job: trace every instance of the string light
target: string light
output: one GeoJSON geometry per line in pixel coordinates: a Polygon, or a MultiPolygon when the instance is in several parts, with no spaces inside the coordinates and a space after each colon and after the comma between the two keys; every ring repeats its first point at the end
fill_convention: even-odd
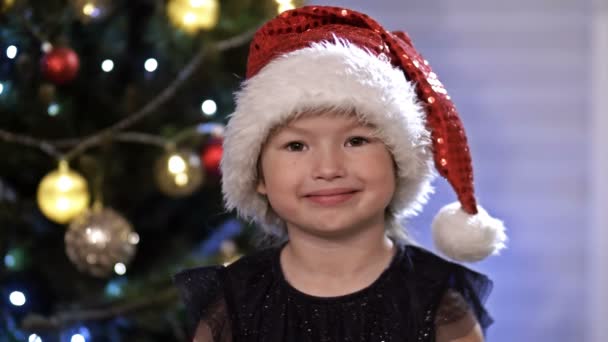
{"type": "Polygon", "coordinates": [[[124,275],[126,272],[126,268],[125,264],[121,263],[116,263],[114,267],[114,270],[116,274],[120,275],[124,275]]]}
{"type": "Polygon", "coordinates": [[[91,335],[90,331],[87,327],[83,326],[80,326],[75,329],[70,331],[71,336],[70,341],[71,342],[84,342],[91,341],[91,335]]]}
{"type": "Polygon", "coordinates": [[[43,42],[41,46],[41,50],[45,53],[49,53],[53,48],[53,46],[50,42],[46,41],[44,42],[43,42]]]}
{"type": "Polygon", "coordinates": [[[193,33],[201,29],[211,29],[216,26],[219,18],[219,0],[172,0],[168,2],[167,10],[170,20],[185,31],[189,33],[193,33]]]}
{"type": "Polygon", "coordinates": [[[153,58],[150,58],[146,60],[144,65],[145,69],[149,72],[153,72],[157,69],[158,65],[158,64],[157,60],[153,58]]]}
{"type": "Polygon", "coordinates": [[[169,171],[173,174],[179,174],[184,172],[186,168],[186,162],[181,155],[177,154],[174,154],[169,158],[168,163],[168,167],[169,171]]]}
{"type": "Polygon", "coordinates": [[[75,334],[71,336],[70,342],[86,342],[86,341],[83,335],[79,334],[75,334]]]}
{"type": "Polygon", "coordinates": [[[91,333],[87,327],[83,326],[74,326],[63,331],[60,338],[61,341],[78,342],[87,342],[92,340],[91,333]]]}
{"type": "Polygon", "coordinates": [[[106,285],[105,290],[106,295],[110,297],[118,297],[122,295],[122,285],[121,287],[122,282],[120,280],[116,279],[111,281],[106,285]]]}
{"type": "Polygon", "coordinates": [[[202,103],[201,108],[204,114],[210,116],[215,114],[217,110],[217,106],[215,102],[215,101],[208,99],[210,100],[206,100],[202,103]]]}
{"type": "Polygon", "coordinates": [[[16,56],[18,52],[17,46],[11,45],[6,49],[6,54],[9,59],[14,59],[16,56]]]}
{"type": "Polygon", "coordinates": [[[15,265],[16,264],[15,259],[13,255],[7,254],[4,258],[4,262],[6,267],[9,268],[13,268],[15,265]]]}
{"type": "Polygon", "coordinates": [[[225,128],[222,124],[216,123],[202,123],[204,124],[200,124],[196,127],[196,131],[201,134],[208,134],[213,136],[214,137],[222,137],[224,134],[225,128]]]}
{"type": "Polygon", "coordinates": [[[137,245],[138,244],[140,240],[139,236],[136,232],[132,232],[131,234],[130,232],[128,239],[129,243],[133,245],[137,245]]]}
{"type": "Polygon", "coordinates": [[[282,4],[278,6],[278,13],[281,13],[286,11],[289,10],[295,9],[295,6],[292,4],[288,4],[284,5],[282,4]]]}
{"type": "Polygon", "coordinates": [[[28,342],[43,342],[40,336],[39,336],[35,334],[30,334],[28,338],[28,342]]]}
{"type": "Polygon", "coordinates": [[[49,116],[56,116],[60,111],[60,106],[56,103],[52,102],[48,107],[47,111],[49,116]]]}
{"type": "Polygon", "coordinates": [[[0,96],[2,94],[4,89],[4,86],[1,82],[0,84],[0,96]]]}
{"type": "Polygon", "coordinates": [[[85,15],[92,17],[98,17],[100,13],[100,10],[95,5],[91,3],[86,3],[88,4],[84,5],[82,10],[85,15]]]}
{"type": "Polygon", "coordinates": [[[108,59],[107,59],[102,62],[101,67],[104,72],[108,72],[112,71],[114,67],[114,63],[112,60],[108,59]]]}
{"type": "Polygon", "coordinates": [[[278,12],[279,14],[283,12],[288,10],[295,9],[296,6],[294,5],[292,0],[275,0],[275,1],[278,5],[278,12]]]}
{"type": "Polygon", "coordinates": [[[8,250],[3,258],[3,262],[7,270],[16,271],[22,270],[25,266],[27,264],[28,260],[25,250],[21,247],[13,247],[8,250]]]}
{"type": "Polygon", "coordinates": [[[23,292],[19,291],[14,291],[10,293],[9,297],[9,301],[15,306],[23,306],[26,302],[26,298],[23,292]]]}

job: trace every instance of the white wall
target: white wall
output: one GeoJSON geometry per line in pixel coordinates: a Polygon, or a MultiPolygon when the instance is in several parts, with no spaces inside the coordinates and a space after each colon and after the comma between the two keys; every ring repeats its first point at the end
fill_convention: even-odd
{"type": "Polygon", "coordinates": [[[592,154],[590,172],[592,204],[590,212],[591,221],[589,239],[589,258],[590,262],[589,283],[591,287],[589,294],[589,342],[604,342],[608,336],[608,262],[608,146],[608,1],[598,0],[594,4],[595,8],[593,17],[592,36],[592,51],[590,67],[592,90],[590,98],[593,105],[592,109],[593,119],[591,127],[591,137],[592,154]]]}

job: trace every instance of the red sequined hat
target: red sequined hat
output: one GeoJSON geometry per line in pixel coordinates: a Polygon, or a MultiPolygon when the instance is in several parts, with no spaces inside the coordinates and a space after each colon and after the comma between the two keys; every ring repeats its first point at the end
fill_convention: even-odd
{"type": "Polygon", "coordinates": [[[256,192],[258,159],[261,147],[271,129],[298,114],[314,108],[353,109],[366,120],[380,128],[382,138],[392,153],[398,167],[396,192],[389,206],[391,216],[389,233],[398,236],[397,227],[401,218],[411,216],[420,210],[432,191],[430,183],[434,176],[433,162],[437,171],[450,182],[460,201],[444,207],[433,221],[433,235],[437,248],[447,256],[459,261],[478,261],[504,248],[506,239],[503,223],[489,216],[475,201],[472,164],[464,129],[455,107],[442,84],[427,62],[415,49],[410,38],[403,32],[389,32],[365,14],[343,8],[319,6],[308,6],[284,12],[260,28],[251,43],[247,69],[247,77],[236,97],[236,111],[231,115],[224,139],[224,152],[221,165],[223,191],[227,210],[236,209],[241,217],[255,221],[269,232],[278,235],[284,234],[284,223],[271,209],[266,198],[256,192]]]}

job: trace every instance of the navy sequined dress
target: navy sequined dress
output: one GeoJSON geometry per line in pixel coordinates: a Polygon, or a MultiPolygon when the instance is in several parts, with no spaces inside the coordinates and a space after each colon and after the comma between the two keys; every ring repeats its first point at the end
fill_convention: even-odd
{"type": "Polygon", "coordinates": [[[492,287],[492,282],[485,276],[462,266],[445,260],[419,247],[407,245],[399,247],[390,264],[371,285],[353,293],[336,297],[316,297],[298,291],[285,280],[280,263],[280,247],[270,248],[242,258],[227,267],[217,266],[204,267],[182,271],[175,276],[174,280],[187,309],[197,336],[196,342],[252,342],[256,341],[323,342],[351,341],[386,342],[393,341],[408,342],[434,341],[437,328],[444,326],[453,334],[466,333],[478,322],[484,332],[492,322],[483,304],[492,287]]]}

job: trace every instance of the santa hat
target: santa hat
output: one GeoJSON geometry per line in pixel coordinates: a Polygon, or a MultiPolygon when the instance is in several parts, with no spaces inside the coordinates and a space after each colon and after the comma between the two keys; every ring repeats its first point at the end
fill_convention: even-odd
{"type": "Polygon", "coordinates": [[[261,148],[272,128],[305,111],[317,108],[354,110],[379,129],[381,137],[391,152],[397,166],[397,186],[388,211],[396,219],[411,216],[420,210],[432,190],[430,183],[434,176],[433,162],[438,173],[447,179],[456,193],[459,201],[443,207],[432,223],[435,243],[440,252],[457,261],[478,261],[504,248],[506,237],[502,222],[489,216],[475,201],[472,164],[465,133],[457,112],[444,87],[428,64],[415,49],[409,37],[404,32],[389,32],[365,14],[338,7],[308,6],[284,12],[260,28],[255,35],[250,47],[246,79],[236,95],[236,110],[230,117],[224,137],[224,151],[221,164],[224,201],[228,210],[236,209],[239,216],[256,222],[268,231],[279,234],[285,223],[271,210],[267,199],[255,191],[258,180],[257,164],[261,148]]]}

